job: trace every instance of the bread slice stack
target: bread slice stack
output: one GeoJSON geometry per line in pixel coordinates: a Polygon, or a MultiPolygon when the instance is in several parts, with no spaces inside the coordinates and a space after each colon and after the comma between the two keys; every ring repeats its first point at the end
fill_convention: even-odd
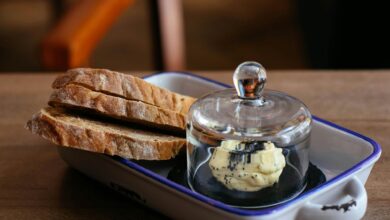
{"type": "Polygon", "coordinates": [[[156,86],[136,77],[130,75],[103,69],[78,68],[70,70],[66,73],[56,78],[52,85],[54,90],[49,99],[49,107],[44,108],[33,116],[27,123],[26,127],[32,132],[58,145],[111,155],[117,155],[127,159],[148,160],[167,160],[176,156],[185,145],[186,141],[184,137],[186,124],[185,119],[190,106],[195,100],[194,98],[178,94],[156,86]]]}

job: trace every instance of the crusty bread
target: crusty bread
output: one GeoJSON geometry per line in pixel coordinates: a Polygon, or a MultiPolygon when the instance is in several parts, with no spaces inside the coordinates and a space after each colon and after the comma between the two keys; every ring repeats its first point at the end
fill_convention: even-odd
{"type": "Polygon", "coordinates": [[[69,70],[66,74],[61,75],[53,82],[52,87],[57,89],[69,84],[77,84],[95,91],[117,96],[131,100],[139,101],[162,108],[163,109],[169,110],[184,114],[187,113],[191,105],[195,100],[194,98],[175,93],[151,84],[137,77],[130,75],[104,69],[78,68],[69,70]]]}
{"type": "Polygon", "coordinates": [[[107,123],[83,116],[76,116],[60,108],[47,107],[34,115],[32,119],[28,121],[26,127],[33,133],[37,134],[46,139],[58,145],[76,148],[94,152],[103,153],[110,155],[117,155],[127,159],[150,160],[166,160],[175,157],[186,143],[185,139],[163,134],[128,127],[115,124],[107,123]]]}
{"type": "Polygon", "coordinates": [[[156,128],[173,131],[177,133],[184,133],[185,129],[185,116],[184,114],[165,109],[138,101],[129,100],[119,97],[105,94],[100,92],[96,92],[81,86],[73,84],[69,84],[65,86],[54,90],[49,101],[49,105],[67,107],[87,109],[107,116],[129,121],[144,125],[150,126],[156,128]]]}

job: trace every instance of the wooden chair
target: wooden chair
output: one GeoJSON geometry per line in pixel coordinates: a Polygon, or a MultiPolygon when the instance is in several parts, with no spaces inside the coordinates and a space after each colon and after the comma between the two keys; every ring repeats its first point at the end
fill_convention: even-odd
{"type": "MultiPolygon", "coordinates": [[[[133,4],[135,0],[79,0],[63,15],[55,26],[47,35],[44,39],[42,45],[42,64],[45,69],[52,70],[65,70],[71,68],[86,66],[88,65],[89,58],[93,50],[118,17],[125,9],[133,4]]],[[[185,69],[185,49],[183,24],[181,4],[180,0],[150,0],[150,7],[152,18],[152,27],[155,70],[181,70],[185,69]]]]}

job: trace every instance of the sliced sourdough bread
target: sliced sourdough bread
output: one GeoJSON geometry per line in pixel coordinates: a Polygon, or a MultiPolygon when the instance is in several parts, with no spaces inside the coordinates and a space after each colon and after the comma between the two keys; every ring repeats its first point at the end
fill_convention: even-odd
{"type": "Polygon", "coordinates": [[[69,84],[54,90],[49,100],[49,105],[56,106],[86,109],[103,115],[136,123],[160,129],[174,131],[177,133],[184,133],[185,129],[185,115],[181,113],[165,109],[139,101],[129,100],[116,96],[108,95],[100,92],[96,92],[84,87],[74,84],[69,84]]]}
{"type": "Polygon", "coordinates": [[[115,96],[118,96],[126,99],[143,102],[152,105],[168,110],[174,111],[179,113],[186,114],[188,111],[191,105],[195,100],[194,98],[175,93],[165,89],[156,86],[143,80],[143,79],[130,75],[104,69],[79,68],[70,70],[65,74],[61,75],[53,82],[52,87],[56,89],[64,87],[69,84],[76,84],[90,89],[91,90],[104,93],[115,96]]]}
{"type": "Polygon", "coordinates": [[[186,143],[185,139],[173,136],[129,127],[101,121],[81,115],[77,116],[61,108],[46,107],[34,115],[32,119],[28,121],[26,126],[32,133],[37,134],[46,139],[58,145],[111,155],[117,155],[127,159],[148,160],[167,160],[176,156],[186,143]]]}

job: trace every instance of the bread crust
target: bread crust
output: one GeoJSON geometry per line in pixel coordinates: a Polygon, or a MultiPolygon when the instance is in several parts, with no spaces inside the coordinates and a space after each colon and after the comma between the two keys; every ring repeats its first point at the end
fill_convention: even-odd
{"type": "Polygon", "coordinates": [[[178,94],[151,84],[140,78],[130,75],[104,69],[79,68],[69,70],[66,74],[58,76],[51,86],[56,89],[66,86],[69,84],[77,84],[95,91],[121,97],[126,99],[139,101],[165,109],[184,114],[186,114],[192,104],[196,99],[191,97],[178,94]]]}
{"type": "Polygon", "coordinates": [[[184,114],[168,110],[138,101],[128,100],[120,97],[108,95],[100,92],[96,92],[81,86],[72,84],[68,84],[63,87],[54,90],[49,100],[49,105],[56,106],[81,108],[96,112],[103,115],[144,125],[165,130],[170,130],[179,133],[184,134],[185,130],[185,116],[184,114]]]}
{"type": "Polygon", "coordinates": [[[111,155],[116,155],[127,159],[148,160],[167,160],[175,157],[186,144],[186,140],[182,138],[140,130],[114,124],[109,124],[69,114],[65,110],[57,108],[47,107],[34,115],[27,123],[26,128],[32,132],[58,145],[111,155]]]}

